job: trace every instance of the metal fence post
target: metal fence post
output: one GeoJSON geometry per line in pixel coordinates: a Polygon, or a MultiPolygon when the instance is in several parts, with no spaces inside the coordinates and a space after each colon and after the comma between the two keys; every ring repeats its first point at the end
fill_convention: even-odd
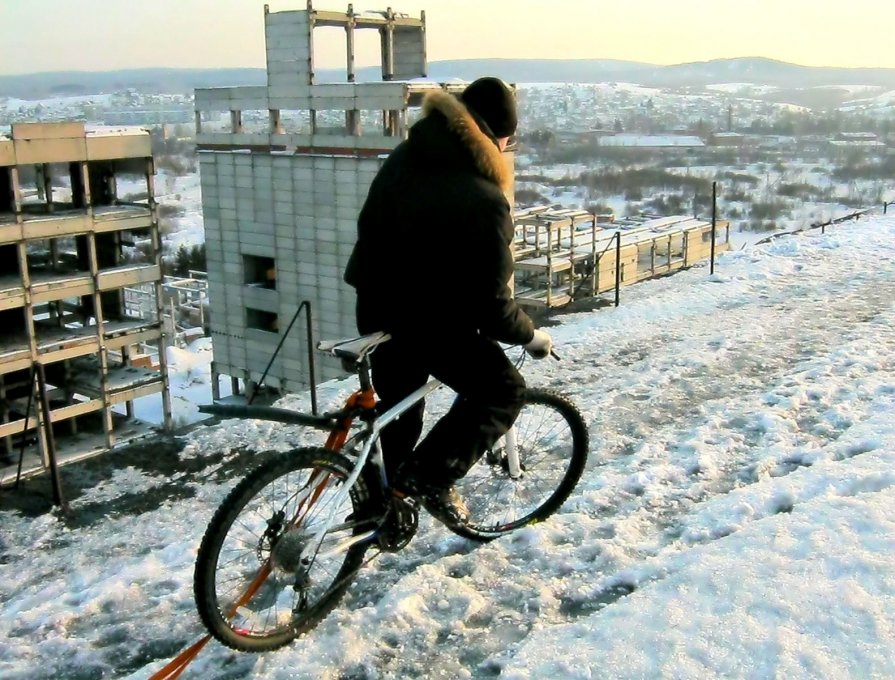
{"type": "Polygon", "coordinates": [[[251,404],[256,396],[276,358],[291,330],[297,320],[303,309],[306,311],[307,321],[307,333],[310,381],[311,383],[311,390],[312,413],[317,416],[317,404],[313,341],[312,330],[312,319],[311,306],[309,300],[303,300],[282,336],[261,377],[249,398],[248,404],[251,404]]]}
{"type": "Polygon", "coordinates": [[[620,302],[621,265],[620,259],[621,249],[621,229],[616,234],[616,255],[615,300],[615,307],[619,306],[620,302]]]}
{"type": "Polygon", "coordinates": [[[714,273],[716,242],[716,228],[717,206],[717,182],[713,180],[712,187],[712,219],[711,244],[710,267],[710,274],[714,273]]]}

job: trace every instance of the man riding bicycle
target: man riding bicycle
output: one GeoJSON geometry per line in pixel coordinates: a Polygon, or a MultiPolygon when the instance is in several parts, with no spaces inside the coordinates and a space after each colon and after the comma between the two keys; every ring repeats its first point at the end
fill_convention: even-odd
{"type": "Polygon", "coordinates": [[[513,181],[502,154],[517,126],[514,94],[501,80],[489,77],[476,80],[457,98],[441,90],[428,95],[423,104],[424,117],[411,127],[408,138],[389,155],[372,183],[358,220],[358,239],[345,271],[345,281],[357,290],[357,324],[360,334],[386,330],[393,338],[371,354],[372,380],[385,411],[434,376],[458,393],[450,410],[414,449],[422,430],[423,402],[383,429],[381,441],[387,472],[395,488],[420,500],[429,512],[448,524],[464,521],[467,511],[453,484],[512,426],[522,406],[525,382],[497,343],[521,344],[536,358],[548,357],[552,344],[549,334],[535,329],[529,316],[515,303],[508,285],[513,272],[511,210],[504,193],[513,181]]]}

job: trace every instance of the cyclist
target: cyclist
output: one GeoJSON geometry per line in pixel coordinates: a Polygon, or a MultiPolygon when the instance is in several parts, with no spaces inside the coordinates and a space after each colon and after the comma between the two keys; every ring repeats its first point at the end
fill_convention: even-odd
{"type": "Polygon", "coordinates": [[[393,337],[371,355],[372,381],[386,410],[434,376],[458,393],[452,408],[414,449],[422,430],[423,406],[422,402],[385,428],[380,438],[387,471],[396,489],[419,499],[429,512],[448,524],[464,522],[468,510],[453,485],[509,429],[522,407],[525,382],[497,343],[522,344],[535,358],[547,357],[553,345],[548,333],[535,329],[530,317],[515,303],[507,283],[513,274],[511,209],[504,194],[513,180],[502,153],[518,125],[514,94],[502,80],[486,76],[471,83],[458,98],[442,90],[428,94],[423,103],[423,117],[411,127],[408,137],[389,155],[374,179],[358,220],[358,238],[345,272],[345,280],[357,290],[357,328],[362,334],[385,330],[393,337]]]}

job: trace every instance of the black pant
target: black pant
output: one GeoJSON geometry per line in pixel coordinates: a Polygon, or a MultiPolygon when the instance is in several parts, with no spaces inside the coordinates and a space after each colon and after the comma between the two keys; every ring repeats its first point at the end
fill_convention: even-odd
{"type": "Polygon", "coordinates": [[[414,450],[422,430],[424,405],[421,401],[382,431],[381,444],[389,478],[394,481],[396,471],[401,468],[400,477],[409,476],[422,485],[446,486],[463,477],[486,450],[492,446],[511,426],[520,412],[524,400],[525,381],[497,343],[473,333],[446,342],[394,334],[392,340],[381,345],[371,354],[372,378],[383,412],[426,383],[431,375],[458,393],[452,406],[414,450]]]}

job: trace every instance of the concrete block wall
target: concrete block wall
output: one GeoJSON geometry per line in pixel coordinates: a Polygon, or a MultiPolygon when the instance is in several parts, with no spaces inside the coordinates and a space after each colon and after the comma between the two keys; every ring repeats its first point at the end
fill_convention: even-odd
{"type": "MultiPolygon", "coordinates": [[[[313,84],[313,29],[315,25],[363,28],[347,15],[313,12],[309,2],[306,10],[269,12],[265,9],[267,87],[216,88],[196,91],[197,126],[205,216],[212,331],[217,372],[249,380],[257,380],[303,299],[312,304],[316,340],[355,335],[354,292],[341,279],[356,238],[356,218],[382,159],[368,156],[371,149],[380,154],[398,144],[406,133],[405,116],[411,94],[424,86],[398,82],[313,84]],[[252,271],[269,258],[275,262],[276,289],[265,288],[263,282],[252,281],[252,271]],[[201,124],[221,110],[231,117],[230,128],[201,124]],[[396,126],[385,132],[382,111],[402,111],[396,126]],[[343,156],[294,152],[309,148],[344,150],[343,156]],[[346,115],[369,124],[345,130],[346,115]],[[311,134],[310,111],[315,111],[316,134],[311,134]]],[[[393,48],[394,79],[412,79],[426,74],[425,25],[397,17],[389,10],[389,48],[393,48]]],[[[293,390],[307,386],[309,374],[305,318],[293,327],[266,382],[293,390]]],[[[342,375],[341,366],[318,355],[318,380],[342,375]]]]}
{"type": "Polygon", "coordinates": [[[427,65],[425,39],[425,33],[417,28],[396,28],[393,34],[394,64],[394,80],[403,80],[427,76],[427,65]]]}
{"type": "Polygon", "coordinates": [[[283,11],[265,14],[265,30],[268,82],[269,88],[278,88],[271,92],[271,97],[279,96],[278,91],[304,87],[310,85],[310,70],[312,50],[309,17],[307,11],[283,11]]]}
{"type": "MultiPolygon", "coordinates": [[[[217,368],[221,373],[257,380],[303,299],[311,301],[315,340],[355,335],[354,291],[341,279],[356,238],[356,219],[381,159],[344,156],[214,152],[200,153],[211,306],[211,324],[217,368]],[[245,256],[273,259],[276,267],[276,290],[260,288],[246,284],[245,256]],[[249,308],[278,315],[278,333],[249,327],[249,308]]],[[[294,390],[305,388],[309,375],[305,319],[303,315],[291,332],[265,382],[294,390]]],[[[339,364],[317,354],[318,380],[343,375],[339,364]]]]}

